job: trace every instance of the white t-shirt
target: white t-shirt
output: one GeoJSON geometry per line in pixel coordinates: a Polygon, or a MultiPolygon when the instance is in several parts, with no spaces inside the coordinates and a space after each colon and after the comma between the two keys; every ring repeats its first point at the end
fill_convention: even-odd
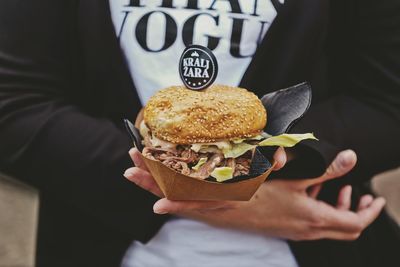
{"type": "Polygon", "coordinates": [[[179,59],[186,45],[193,44],[208,46],[213,52],[218,60],[219,72],[215,83],[225,84],[234,86],[238,85],[251,60],[257,46],[261,41],[277,13],[270,0],[110,0],[111,12],[116,32],[118,36],[140,98],[143,104],[158,90],[167,86],[182,84],[179,76],[178,67],[179,59]]]}
{"type": "MultiPolygon", "coordinates": [[[[182,84],[178,70],[179,59],[185,47],[190,44],[197,44],[210,47],[218,60],[219,70],[215,83],[238,86],[257,48],[277,14],[275,7],[270,0],[110,0],[111,14],[118,37],[142,104],[146,103],[155,92],[168,86],[182,84]]],[[[200,222],[176,218],[167,222],[153,239],[145,245],[135,240],[128,250],[123,261],[123,267],[152,266],[219,266],[253,266],[296,267],[297,264],[286,241],[245,232],[216,228],[200,222]]],[[[282,1],[274,4],[284,4],[282,1]]]]}
{"type": "Polygon", "coordinates": [[[127,252],[122,263],[122,267],[216,267],[295,267],[297,264],[286,242],[280,239],[272,238],[268,238],[260,235],[232,230],[212,227],[200,222],[186,219],[172,219],[167,222],[153,239],[145,245],[139,242],[134,242],[127,252]]]}

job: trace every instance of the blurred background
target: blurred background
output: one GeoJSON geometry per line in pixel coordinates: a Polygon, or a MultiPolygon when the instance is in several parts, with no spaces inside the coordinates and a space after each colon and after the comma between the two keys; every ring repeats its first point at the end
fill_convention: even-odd
{"type": "MultiPolygon", "coordinates": [[[[39,195],[36,190],[13,179],[0,174],[0,267],[33,267],[34,263],[36,232],[38,220],[39,195]]],[[[379,175],[374,178],[372,182],[375,193],[384,196],[387,200],[387,210],[397,221],[400,225],[400,168],[379,175]]]]}

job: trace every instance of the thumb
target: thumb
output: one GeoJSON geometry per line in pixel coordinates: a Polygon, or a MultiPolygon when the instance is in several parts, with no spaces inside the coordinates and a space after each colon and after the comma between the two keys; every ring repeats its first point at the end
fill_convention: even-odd
{"type": "Polygon", "coordinates": [[[327,180],[343,176],[353,169],[356,164],[357,161],[357,157],[356,153],[352,150],[346,150],[339,153],[327,169],[325,173],[321,176],[326,180],[327,180]]]}
{"type": "Polygon", "coordinates": [[[350,150],[345,150],[340,152],[332,162],[323,175],[317,178],[311,179],[307,179],[306,186],[307,187],[318,184],[320,184],[326,181],[343,176],[353,169],[356,164],[357,160],[357,156],[354,151],[349,149],[350,150]]]}
{"type": "Polygon", "coordinates": [[[146,171],[149,171],[142,158],[140,154],[141,154],[135,146],[134,148],[133,148],[129,150],[129,154],[131,158],[134,163],[135,166],[146,171]]]}

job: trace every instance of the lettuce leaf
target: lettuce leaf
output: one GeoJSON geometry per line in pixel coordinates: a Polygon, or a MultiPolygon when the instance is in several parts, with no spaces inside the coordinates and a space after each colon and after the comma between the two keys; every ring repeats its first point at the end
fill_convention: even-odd
{"type": "Polygon", "coordinates": [[[212,171],[211,176],[215,178],[218,182],[222,182],[233,178],[233,169],[229,167],[218,167],[220,168],[216,168],[212,171]]]}
{"type": "Polygon", "coordinates": [[[288,147],[292,147],[298,143],[303,140],[309,139],[318,140],[312,133],[307,133],[305,134],[282,134],[277,136],[273,136],[262,141],[257,145],[262,146],[277,146],[288,147]]]}
{"type": "Polygon", "coordinates": [[[236,158],[244,154],[248,151],[256,147],[256,145],[252,145],[247,143],[242,142],[244,143],[234,144],[231,149],[223,149],[222,151],[224,155],[225,158],[236,158]]]}
{"type": "Polygon", "coordinates": [[[264,132],[262,134],[248,138],[223,141],[212,143],[206,143],[192,144],[190,147],[193,151],[203,153],[215,153],[222,152],[225,158],[235,158],[239,157],[257,146],[273,146],[292,147],[298,143],[303,140],[309,139],[318,140],[312,133],[300,134],[283,134],[276,136],[272,136],[264,132]],[[250,141],[254,144],[249,144],[247,141],[250,141]]]}
{"type": "Polygon", "coordinates": [[[203,145],[204,146],[203,144],[202,144],[192,144],[190,148],[192,148],[190,149],[196,152],[196,153],[199,152],[203,145]]]}
{"type": "Polygon", "coordinates": [[[192,167],[193,170],[198,171],[200,167],[206,163],[208,158],[206,157],[202,157],[204,158],[200,158],[200,159],[195,166],[192,167]]]}

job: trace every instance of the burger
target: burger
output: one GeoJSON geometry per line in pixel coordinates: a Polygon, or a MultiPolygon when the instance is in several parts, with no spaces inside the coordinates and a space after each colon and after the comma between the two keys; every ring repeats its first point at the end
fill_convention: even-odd
{"type": "Polygon", "coordinates": [[[143,146],[142,155],[146,158],[160,162],[171,169],[184,175],[199,179],[213,179],[218,182],[223,182],[237,176],[246,175],[250,173],[252,159],[257,146],[292,146],[304,139],[316,139],[312,134],[298,135],[284,135],[273,137],[263,131],[267,122],[267,112],[261,101],[254,93],[242,88],[220,85],[213,85],[201,91],[189,90],[183,86],[173,86],[160,90],[150,98],[143,112],[143,119],[140,124],[140,131],[143,146]]]}

